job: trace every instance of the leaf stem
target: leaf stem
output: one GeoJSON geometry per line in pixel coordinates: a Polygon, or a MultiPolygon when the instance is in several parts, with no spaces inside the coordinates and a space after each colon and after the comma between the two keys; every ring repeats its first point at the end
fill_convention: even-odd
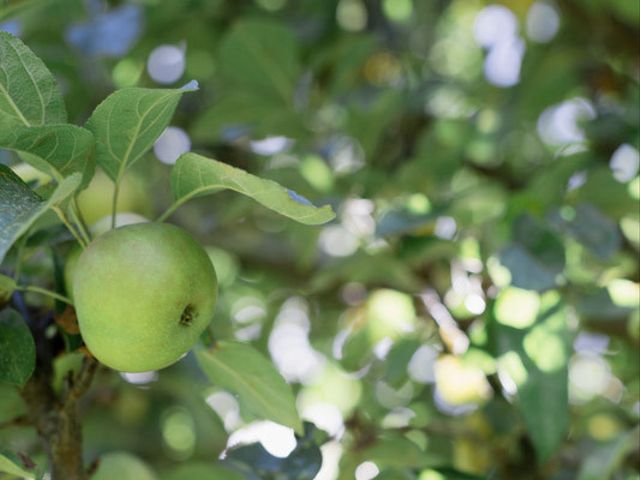
{"type": "Polygon", "coordinates": [[[91,232],[86,223],[83,216],[78,204],[77,197],[78,196],[74,196],[71,206],[74,219],[78,226],[78,228],[84,239],[89,243],[91,242],[91,232]]]}
{"type": "Polygon", "coordinates": [[[176,209],[175,204],[174,204],[170,207],[156,219],[156,222],[162,222],[166,220],[176,209]]]}
{"type": "Polygon", "coordinates": [[[13,277],[16,282],[19,282],[19,279],[21,272],[24,259],[24,249],[28,239],[28,231],[18,243],[16,255],[16,264],[14,273],[14,277],[13,277]]]}
{"type": "Polygon", "coordinates": [[[64,212],[57,206],[53,206],[52,209],[57,215],[70,232],[80,244],[84,249],[88,243],[84,240],[82,236],[81,237],[68,219],[64,212]]]}
{"type": "Polygon", "coordinates": [[[117,208],[117,203],[119,192],[120,184],[119,177],[114,184],[114,190],[112,202],[112,212],[111,225],[111,229],[115,229],[116,224],[117,208]]]}
{"type": "Polygon", "coordinates": [[[52,298],[56,300],[60,301],[69,305],[73,305],[73,302],[69,298],[47,289],[31,285],[26,286],[17,286],[16,290],[27,292],[38,293],[52,298]]]}
{"type": "Polygon", "coordinates": [[[156,220],[156,222],[162,222],[164,221],[176,211],[184,202],[185,201],[180,201],[175,202],[166,209],[156,220]]]}

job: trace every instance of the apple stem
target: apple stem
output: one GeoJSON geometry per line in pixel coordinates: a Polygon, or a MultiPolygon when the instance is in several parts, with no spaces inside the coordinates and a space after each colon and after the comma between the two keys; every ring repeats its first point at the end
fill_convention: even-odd
{"type": "Polygon", "coordinates": [[[111,225],[111,229],[115,229],[116,225],[117,209],[117,203],[119,192],[119,177],[118,179],[114,184],[114,191],[112,201],[112,210],[111,225]]]}
{"type": "Polygon", "coordinates": [[[78,226],[78,230],[87,244],[91,242],[91,234],[84,220],[82,213],[79,208],[77,200],[77,197],[74,197],[71,206],[71,210],[74,220],[78,226]]]}

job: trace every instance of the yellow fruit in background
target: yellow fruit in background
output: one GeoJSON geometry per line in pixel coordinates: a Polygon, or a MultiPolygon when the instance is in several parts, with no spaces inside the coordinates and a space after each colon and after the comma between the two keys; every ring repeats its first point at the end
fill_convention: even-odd
{"type": "Polygon", "coordinates": [[[126,452],[112,452],[101,456],[99,460],[99,465],[97,470],[90,480],[156,480],[157,478],[154,472],[141,460],[137,457],[126,452]]]}
{"type": "Polygon", "coordinates": [[[37,169],[31,165],[25,162],[17,164],[10,167],[19,178],[26,183],[32,182],[36,182],[40,185],[44,185],[48,183],[52,180],[51,176],[37,169]]]}
{"type": "Polygon", "coordinates": [[[161,369],[174,363],[194,345],[213,317],[217,295],[217,281],[214,268],[205,250],[184,230],[173,225],[158,223],[146,223],[126,226],[110,231],[94,240],[82,253],[77,263],[73,281],[73,295],[81,334],[91,353],[102,363],[114,369],[127,372],[138,372],[161,369]]]}
{"type": "Polygon", "coordinates": [[[454,456],[453,461],[455,468],[463,472],[478,475],[484,475],[492,465],[492,458],[491,453],[487,447],[483,444],[479,444],[479,442],[463,438],[459,438],[454,441],[454,456]]]}
{"type": "MultiPolygon", "coordinates": [[[[93,224],[104,217],[111,214],[114,189],[114,183],[103,171],[98,170],[88,187],[79,194],[78,201],[80,210],[85,221],[89,225],[93,224]]],[[[142,179],[132,173],[128,173],[121,179],[116,212],[132,212],[147,216],[151,215],[151,206],[148,191],[142,179]]]]}
{"type": "Polygon", "coordinates": [[[435,368],[436,387],[440,396],[447,404],[455,406],[484,403],[491,395],[491,388],[484,373],[479,367],[472,365],[466,363],[461,359],[452,355],[443,355],[436,361],[435,368]]]}

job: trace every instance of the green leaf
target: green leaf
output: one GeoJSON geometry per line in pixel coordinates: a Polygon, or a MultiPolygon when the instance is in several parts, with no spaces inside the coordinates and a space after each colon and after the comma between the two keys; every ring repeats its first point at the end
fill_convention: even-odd
{"type": "Polygon", "coordinates": [[[459,471],[454,468],[444,467],[437,467],[432,469],[432,471],[442,476],[448,480],[483,480],[484,477],[474,475],[459,471]]]}
{"type": "Polygon", "coordinates": [[[362,459],[369,459],[374,462],[382,468],[393,467],[418,467],[425,466],[429,460],[425,454],[415,443],[403,436],[393,433],[389,433],[380,436],[373,444],[362,452],[362,459]]]}
{"type": "Polygon", "coordinates": [[[243,476],[222,466],[203,462],[194,461],[182,464],[172,469],[161,477],[161,480],[181,480],[185,479],[194,480],[209,480],[217,478],[231,480],[244,480],[243,476]]]}
{"type": "Polygon", "coordinates": [[[118,182],[126,170],[147,152],[168,125],[179,101],[183,93],[196,90],[197,86],[190,84],[180,89],[124,88],[109,95],[95,110],[85,126],[95,135],[96,145],[96,161],[114,181],[118,182]]]}
{"type": "Polygon", "coordinates": [[[0,274],[0,305],[8,301],[11,296],[16,288],[16,284],[15,280],[7,276],[0,274]]]}
{"type": "Polygon", "coordinates": [[[33,14],[37,8],[45,6],[54,0],[23,0],[21,1],[9,4],[4,3],[2,8],[0,11],[0,21],[14,17],[16,17],[26,12],[33,14]]]}
{"type": "Polygon", "coordinates": [[[8,149],[29,154],[22,157],[38,169],[59,180],[67,176],[77,172],[81,173],[83,180],[82,184],[87,185],[92,178],[95,166],[91,155],[94,143],[92,134],[87,129],[68,124],[33,126],[12,125],[5,119],[0,118],[0,148],[8,149]]]}
{"type": "Polygon", "coordinates": [[[323,57],[320,64],[316,68],[317,70],[324,69],[332,72],[330,91],[332,96],[336,97],[352,89],[353,90],[358,88],[361,73],[363,66],[375,50],[376,46],[376,41],[374,35],[363,34],[356,36],[347,36],[338,39],[330,45],[328,49],[323,52],[323,57]]]}
{"type": "Polygon", "coordinates": [[[231,342],[218,342],[215,348],[211,350],[197,350],[196,355],[200,366],[211,382],[220,387],[238,395],[241,404],[258,417],[270,420],[292,428],[301,435],[304,433],[303,426],[296,409],[294,396],[292,390],[270,361],[252,347],[246,344],[231,342]]]}
{"type": "Polygon", "coordinates": [[[407,369],[412,357],[421,345],[419,339],[410,337],[408,338],[402,338],[393,345],[387,357],[385,364],[385,372],[384,376],[388,383],[395,388],[401,387],[406,381],[408,377],[407,369]]]}
{"type": "Polygon", "coordinates": [[[18,312],[11,309],[6,309],[0,312],[0,381],[15,385],[20,387],[24,385],[31,375],[35,367],[35,358],[36,356],[34,340],[28,327],[18,312]]]}
{"type": "Polygon", "coordinates": [[[245,171],[215,160],[191,153],[186,153],[179,158],[171,173],[171,184],[175,202],[172,211],[182,204],[192,198],[216,192],[226,188],[247,196],[276,212],[304,224],[311,225],[323,224],[333,219],[335,215],[330,206],[316,207],[303,197],[273,181],[259,178],[245,171]]]}
{"type": "Polygon", "coordinates": [[[402,111],[403,106],[405,100],[403,94],[396,90],[382,91],[379,95],[367,101],[366,105],[357,104],[352,106],[349,110],[347,130],[354,138],[358,140],[364,151],[366,158],[370,158],[375,156],[377,152],[382,151],[379,147],[380,143],[385,140],[385,132],[402,111]]]}
{"type": "Polygon", "coordinates": [[[0,118],[9,119],[12,123],[27,126],[34,126],[52,123],[66,123],[66,112],[63,99],[54,78],[44,64],[22,41],[8,33],[0,31],[0,118]]]}
{"type": "Polygon", "coordinates": [[[9,168],[0,164],[0,264],[12,244],[44,213],[50,208],[60,204],[76,191],[81,181],[81,175],[76,173],[62,180],[48,200],[43,200],[34,192],[9,168]]]}
{"type": "Polygon", "coordinates": [[[237,89],[247,90],[263,95],[279,97],[286,104],[291,104],[293,100],[293,93],[299,72],[298,55],[295,38],[290,31],[283,26],[273,21],[252,19],[239,21],[231,30],[223,40],[218,53],[220,70],[221,74],[237,89]]]}
{"type": "Polygon", "coordinates": [[[490,325],[490,337],[494,343],[494,354],[501,356],[498,362],[503,365],[518,387],[516,405],[524,420],[541,463],[547,460],[564,439],[570,423],[568,397],[568,366],[569,348],[568,329],[565,309],[561,302],[554,301],[558,294],[551,292],[542,298],[543,306],[535,323],[529,329],[518,329],[505,326],[493,319],[490,325]]]}
{"type": "Polygon", "coordinates": [[[20,394],[19,388],[5,383],[0,382],[0,423],[9,422],[13,421],[15,418],[26,415],[28,412],[25,403],[20,394]]]}
{"type": "Polygon", "coordinates": [[[17,476],[21,478],[34,479],[35,477],[34,473],[30,472],[24,468],[19,458],[15,455],[5,450],[0,450],[0,472],[6,473],[17,476]]]}
{"type": "Polygon", "coordinates": [[[297,138],[303,138],[306,133],[302,114],[291,109],[283,108],[282,103],[277,97],[272,97],[260,94],[256,91],[229,89],[214,105],[196,118],[190,132],[194,140],[205,143],[213,143],[220,138],[224,138],[225,128],[242,126],[250,129],[252,136],[258,138],[274,135],[282,135],[297,138]],[[273,115],[273,111],[278,111],[278,115],[273,115]]]}
{"type": "Polygon", "coordinates": [[[513,242],[499,253],[500,262],[511,272],[511,284],[518,288],[542,291],[556,286],[558,276],[563,272],[565,264],[564,246],[560,238],[543,222],[530,215],[526,214],[520,216],[515,220],[513,228],[513,242]]]}
{"type": "Polygon", "coordinates": [[[640,431],[637,427],[632,430],[623,434],[616,438],[608,442],[599,445],[597,449],[589,455],[585,459],[580,470],[578,480],[596,480],[609,479],[621,465],[627,455],[640,447],[640,431]]]}
{"type": "Polygon", "coordinates": [[[620,248],[622,241],[617,225],[612,219],[605,215],[597,208],[590,204],[583,203],[576,206],[574,217],[570,220],[564,220],[558,212],[553,215],[552,219],[561,230],[565,231],[598,257],[603,259],[610,258],[620,248]]]}
{"type": "Polygon", "coordinates": [[[311,480],[315,478],[322,465],[322,454],[313,434],[315,429],[312,424],[306,423],[307,433],[304,438],[298,437],[296,447],[286,458],[272,456],[260,443],[255,443],[232,448],[227,451],[224,463],[245,474],[245,478],[255,478],[247,476],[251,472],[258,478],[272,478],[277,475],[278,480],[311,480]]]}

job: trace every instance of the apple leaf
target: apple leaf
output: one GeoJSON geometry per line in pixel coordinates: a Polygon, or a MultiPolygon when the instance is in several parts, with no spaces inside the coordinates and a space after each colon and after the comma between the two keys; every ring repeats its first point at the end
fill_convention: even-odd
{"type": "Polygon", "coordinates": [[[81,172],[83,180],[82,185],[87,185],[93,176],[95,164],[91,156],[93,145],[93,135],[86,129],[69,124],[27,126],[10,124],[6,119],[0,118],[0,148],[12,150],[29,154],[22,157],[36,168],[59,180],[73,173],[81,172]]]}
{"type": "Polygon", "coordinates": [[[180,89],[153,89],[132,87],[119,90],[107,97],[94,111],[85,126],[94,134],[96,142],[96,160],[114,182],[119,182],[125,171],[147,152],[168,125],[179,101],[183,93],[196,90],[198,86],[194,81],[180,89]]]}
{"type": "Polygon", "coordinates": [[[48,200],[44,200],[32,190],[9,168],[0,164],[0,264],[12,244],[46,211],[53,206],[59,205],[76,191],[81,181],[81,177],[79,173],[72,174],[61,181],[48,200]]]}
{"type": "Polygon", "coordinates": [[[7,473],[7,474],[30,480],[35,479],[35,473],[27,470],[18,456],[12,453],[2,449],[0,449],[0,473],[7,473]]]}
{"type": "Polygon", "coordinates": [[[12,309],[5,309],[0,312],[0,381],[8,383],[19,387],[23,386],[32,374],[35,367],[35,343],[28,327],[18,312],[12,309]]]}
{"type": "Polygon", "coordinates": [[[245,171],[215,160],[191,153],[186,153],[179,158],[174,167],[171,174],[171,184],[175,202],[172,211],[185,202],[192,198],[216,192],[226,188],[248,196],[268,208],[285,216],[304,224],[313,225],[323,224],[333,219],[335,215],[330,206],[316,207],[303,197],[273,181],[259,178],[245,171]]]}
{"type": "Polygon", "coordinates": [[[637,426],[632,430],[621,434],[609,441],[600,443],[584,460],[579,473],[578,480],[597,480],[613,478],[612,476],[624,461],[630,452],[637,451],[640,437],[640,430],[637,426]]]}
{"type": "Polygon", "coordinates": [[[31,480],[35,478],[35,473],[28,471],[23,465],[23,464],[17,456],[10,452],[0,449],[0,472],[26,479],[31,480]]]}
{"type": "Polygon", "coordinates": [[[268,452],[261,443],[255,443],[233,447],[227,450],[223,463],[245,473],[246,478],[270,478],[284,475],[283,479],[308,480],[315,479],[322,465],[322,453],[318,445],[327,440],[324,432],[318,430],[308,421],[305,425],[305,437],[298,436],[295,449],[285,457],[277,457],[268,452]]]}
{"type": "Polygon", "coordinates": [[[199,142],[207,144],[224,138],[230,127],[236,126],[243,130],[248,128],[255,139],[272,135],[282,135],[295,138],[304,138],[307,133],[303,119],[304,114],[291,108],[283,107],[280,97],[261,94],[255,90],[236,89],[226,92],[216,101],[213,106],[196,117],[190,128],[190,133],[193,139],[199,142]],[[278,111],[278,115],[272,115],[273,111],[278,111]]]}
{"type": "Polygon", "coordinates": [[[195,352],[199,365],[212,383],[237,395],[241,404],[258,417],[270,420],[292,428],[301,435],[305,432],[303,426],[296,409],[294,396],[292,390],[270,361],[252,347],[242,343],[221,341],[211,350],[200,349],[195,352]]]}
{"type": "Polygon", "coordinates": [[[163,476],[163,480],[182,480],[186,479],[195,480],[224,479],[227,480],[245,480],[244,476],[222,466],[200,461],[192,461],[194,462],[183,463],[175,467],[163,476]]]}
{"type": "Polygon", "coordinates": [[[550,303],[542,308],[535,323],[527,329],[513,328],[502,324],[493,319],[490,325],[491,334],[494,344],[494,353],[498,356],[508,355],[521,367],[514,369],[518,393],[515,403],[523,418],[536,451],[539,463],[546,461],[564,439],[569,426],[568,371],[569,343],[565,311],[562,302],[550,303]],[[518,378],[518,371],[523,371],[527,373],[518,378]]]}
{"type": "Polygon", "coordinates": [[[6,276],[7,275],[0,274],[0,307],[3,303],[7,302],[15,290],[16,288],[16,284],[15,280],[10,277],[6,276]]]}
{"type": "Polygon", "coordinates": [[[223,40],[218,53],[221,74],[226,77],[236,90],[240,89],[269,97],[276,97],[285,105],[291,104],[293,100],[293,94],[299,71],[297,46],[295,38],[291,32],[281,24],[275,22],[255,19],[239,21],[226,36],[223,40]]]}
{"type": "Polygon", "coordinates": [[[5,118],[18,125],[31,126],[66,122],[66,111],[61,93],[54,78],[44,64],[21,40],[6,32],[0,30],[0,118],[5,118]]]}

